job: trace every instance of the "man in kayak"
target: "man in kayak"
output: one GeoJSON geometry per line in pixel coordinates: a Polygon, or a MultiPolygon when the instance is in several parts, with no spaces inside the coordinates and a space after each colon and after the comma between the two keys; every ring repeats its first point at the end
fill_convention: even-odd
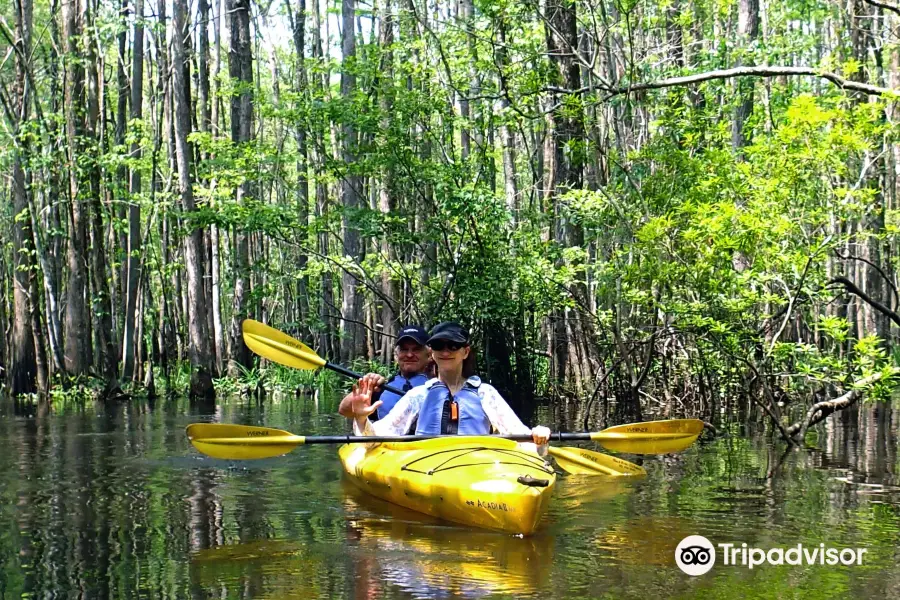
{"type": "Polygon", "coordinates": [[[411,390],[400,399],[385,416],[373,423],[368,418],[384,404],[382,400],[373,401],[373,396],[385,381],[382,376],[371,373],[363,377],[341,403],[342,408],[349,404],[355,435],[404,435],[415,422],[415,435],[459,434],[464,435],[486,435],[494,431],[501,434],[531,434],[534,442],[543,455],[551,433],[548,427],[538,426],[532,429],[525,426],[493,386],[482,382],[475,374],[475,357],[469,342],[469,332],[458,323],[444,322],[434,327],[426,343],[437,366],[438,376],[411,390]]]}
{"type": "MultiPolygon", "coordinates": [[[[424,328],[414,325],[408,325],[400,330],[399,335],[395,343],[394,352],[395,359],[398,365],[399,372],[386,382],[389,385],[407,392],[414,388],[427,382],[433,369],[430,352],[425,346],[429,336],[424,328]]],[[[401,397],[393,392],[376,390],[373,395],[373,399],[380,402],[376,411],[370,414],[370,420],[377,420],[386,416],[401,397]]],[[[341,403],[338,410],[339,414],[348,418],[354,418],[348,395],[341,403]]],[[[385,379],[377,374],[371,373],[366,376],[379,381],[379,386],[385,383],[385,379]]]]}

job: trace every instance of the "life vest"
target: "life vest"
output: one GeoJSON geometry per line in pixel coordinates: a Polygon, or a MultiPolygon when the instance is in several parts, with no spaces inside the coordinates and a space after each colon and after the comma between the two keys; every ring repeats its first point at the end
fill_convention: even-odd
{"type": "Polygon", "coordinates": [[[474,376],[469,378],[458,392],[451,397],[450,391],[442,381],[436,380],[430,387],[419,411],[415,435],[435,435],[443,433],[457,433],[461,435],[485,435],[491,432],[491,423],[483,408],[478,388],[481,384],[480,378],[474,376]]]}
{"type": "MultiPolygon", "coordinates": [[[[419,373],[408,379],[398,373],[389,380],[386,384],[402,390],[408,391],[415,387],[425,384],[429,380],[426,375],[419,373]]],[[[403,396],[387,391],[383,391],[378,399],[382,400],[382,404],[377,410],[377,418],[380,419],[385,417],[400,399],[403,396]]]]}

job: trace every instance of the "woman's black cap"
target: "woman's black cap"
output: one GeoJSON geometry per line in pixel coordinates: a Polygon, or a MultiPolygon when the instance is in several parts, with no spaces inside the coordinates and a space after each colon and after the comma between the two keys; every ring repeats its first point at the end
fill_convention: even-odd
{"type": "Polygon", "coordinates": [[[426,343],[430,345],[432,341],[439,340],[443,340],[465,344],[469,344],[469,332],[458,323],[454,322],[444,322],[435,326],[431,331],[431,336],[426,343]]]}
{"type": "Polygon", "coordinates": [[[404,339],[410,339],[422,346],[426,345],[428,338],[428,334],[424,328],[416,325],[407,325],[400,330],[395,345],[399,345],[404,339]]]}

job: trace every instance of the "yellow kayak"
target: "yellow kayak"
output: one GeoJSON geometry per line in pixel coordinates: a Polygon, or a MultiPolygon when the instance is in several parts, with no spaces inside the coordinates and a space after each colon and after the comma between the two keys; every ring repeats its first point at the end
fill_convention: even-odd
{"type": "Polygon", "coordinates": [[[412,442],[384,443],[370,449],[363,444],[346,444],[339,449],[339,456],[350,481],[369,494],[410,509],[446,520],[472,526],[526,535],[534,532],[547,508],[556,479],[553,469],[537,454],[520,449],[514,441],[488,437],[442,437],[412,442]]]}

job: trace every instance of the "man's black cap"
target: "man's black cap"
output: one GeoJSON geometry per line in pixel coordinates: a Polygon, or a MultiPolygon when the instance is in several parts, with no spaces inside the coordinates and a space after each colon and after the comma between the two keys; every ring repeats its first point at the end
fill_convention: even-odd
{"type": "Polygon", "coordinates": [[[443,340],[465,344],[469,344],[469,332],[458,323],[454,322],[444,322],[435,326],[431,332],[431,336],[427,341],[428,344],[435,340],[443,340]]]}
{"type": "Polygon", "coordinates": [[[426,345],[428,339],[428,335],[425,329],[416,325],[407,325],[399,331],[395,346],[400,344],[405,339],[410,339],[422,346],[426,345]]]}

